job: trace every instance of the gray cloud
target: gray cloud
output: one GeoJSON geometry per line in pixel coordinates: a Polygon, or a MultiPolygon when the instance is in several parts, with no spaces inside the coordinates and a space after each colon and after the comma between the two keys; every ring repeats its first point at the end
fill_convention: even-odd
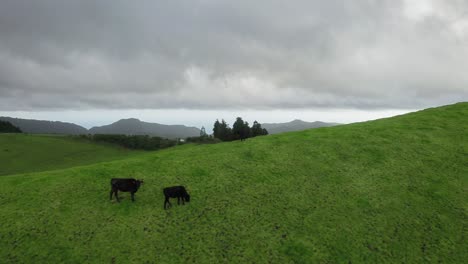
{"type": "Polygon", "coordinates": [[[63,1],[55,0],[31,1],[3,0],[0,4],[0,110],[23,110],[117,108],[181,108],[196,109],[251,108],[259,109],[328,107],[369,109],[378,108],[418,108],[468,100],[468,2],[461,0],[431,0],[293,1],[155,1],[63,1]]]}

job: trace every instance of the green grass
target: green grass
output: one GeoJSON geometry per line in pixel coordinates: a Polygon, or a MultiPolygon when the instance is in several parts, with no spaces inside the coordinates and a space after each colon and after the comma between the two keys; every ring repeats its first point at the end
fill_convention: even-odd
{"type": "Polygon", "coordinates": [[[4,175],[43,171],[66,168],[129,157],[142,152],[132,151],[124,148],[103,144],[99,144],[64,136],[40,135],[18,134],[0,134],[0,159],[1,163],[0,170],[0,176],[4,175]]]}
{"type": "Polygon", "coordinates": [[[274,135],[236,142],[207,145],[186,145],[127,159],[87,166],[27,175],[4,176],[0,178],[0,258],[2,262],[51,263],[310,263],[465,263],[468,258],[467,232],[468,128],[468,102],[370,122],[274,135]],[[136,202],[132,203],[127,193],[120,204],[109,201],[109,178],[133,176],[144,179],[145,183],[136,195],[136,202]],[[193,200],[187,205],[163,211],[162,187],[176,184],[187,185],[193,200]]]}

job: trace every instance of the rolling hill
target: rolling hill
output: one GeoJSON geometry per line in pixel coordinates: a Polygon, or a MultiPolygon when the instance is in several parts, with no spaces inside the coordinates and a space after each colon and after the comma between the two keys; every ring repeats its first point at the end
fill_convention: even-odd
{"type": "Polygon", "coordinates": [[[307,122],[297,119],[294,120],[289,122],[283,123],[265,123],[261,124],[263,128],[267,129],[270,135],[271,134],[276,134],[285,132],[298,131],[309,129],[313,128],[328,127],[339,125],[338,123],[327,123],[319,121],[311,122],[307,122]]]}
{"type": "Polygon", "coordinates": [[[13,174],[34,172],[59,169],[90,164],[100,162],[131,157],[142,152],[138,151],[134,151],[108,144],[96,144],[85,140],[73,139],[69,137],[63,136],[28,135],[24,134],[0,134],[0,159],[2,166],[0,166],[0,176],[4,175],[13,174]]]}
{"type": "Polygon", "coordinates": [[[468,246],[466,241],[468,164],[468,103],[460,103],[375,121],[266,136],[240,141],[210,145],[186,145],[122,160],[47,172],[0,177],[0,213],[2,220],[0,227],[0,257],[4,262],[93,263],[321,263],[464,263],[467,258],[468,246]],[[129,176],[145,179],[145,183],[136,195],[136,202],[132,203],[127,193],[120,204],[109,201],[109,178],[129,176]],[[162,187],[181,184],[187,186],[191,195],[191,202],[183,207],[175,205],[169,210],[163,210],[162,187]]]}
{"type": "Polygon", "coordinates": [[[134,118],[127,119],[122,119],[109,125],[102,126],[98,127],[93,127],[88,131],[92,134],[113,134],[136,135],[146,135],[157,136],[165,138],[183,138],[196,136],[200,136],[200,129],[193,127],[187,127],[183,125],[166,125],[155,123],[144,122],[134,118]]]}
{"type": "Polygon", "coordinates": [[[37,120],[29,119],[25,119],[6,117],[0,117],[0,120],[7,121],[15,126],[20,128],[24,133],[39,134],[67,134],[72,135],[87,134],[88,130],[81,126],[71,123],[56,121],[37,120]]]}

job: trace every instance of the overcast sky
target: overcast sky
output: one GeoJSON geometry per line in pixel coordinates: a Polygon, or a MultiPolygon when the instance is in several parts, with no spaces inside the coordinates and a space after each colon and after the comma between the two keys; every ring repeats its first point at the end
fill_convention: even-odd
{"type": "Polygon", "coordinates": [[[239,0],[233,1],[207,0],[149,1],[87,0],[74,1],[58,0],[0,0],[0,115],[49,119],[77,122],[88,127],[132,116],[143,118],[147,121],[164,123],[209,124],[216,117],[232,120],[240,113],[248,120],[262,118],[261,122],[282,121],[295,118],[340,122],[353,122],[468,100],[468,0],[340,0],[305,1],[239,0]]]}

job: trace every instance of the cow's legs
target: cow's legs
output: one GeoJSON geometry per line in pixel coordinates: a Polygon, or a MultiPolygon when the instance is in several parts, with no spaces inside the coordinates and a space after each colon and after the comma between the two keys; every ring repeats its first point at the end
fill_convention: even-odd
{"type": "Polygon", "coordinates": [[[180,198],[182,199],[182,204],[185,205],[185,197],[180,198]]]}
{"type": "Polygon", "coordinates": [[[110,200],[112,200],[112,197],[114,190],[111,190],[110,193],[110,200]]]}
{"type": "Polygon", "coordinates": [[[165,210],[167,208],[166,204],[168,204],[170,208],[172,206],[170,202],[168,197],[166,197],[165,200],[164,204],[164,208],[165,210]]]}
{"type": "Polygon", "coordinates": [[[134,194],[136,193],[132,192],[131,193],[131,198],[134,203],[134,194]]]}
{"type": "Polygon", "coordinates": [[[118,192],[117,189],[114,193],[114,194],[116,198],[117,202],[120,202],[120,200],[118,196],[118,192]]]}

